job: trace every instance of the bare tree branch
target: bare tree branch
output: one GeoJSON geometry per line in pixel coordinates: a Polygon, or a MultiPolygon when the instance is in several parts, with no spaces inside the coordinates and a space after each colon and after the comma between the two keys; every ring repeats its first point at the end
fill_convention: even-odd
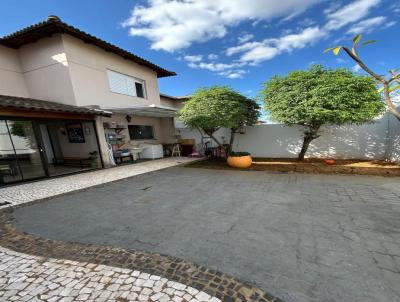
{"type": "Polygon", "coordinates": [[[343,46],[343,50],[366,72],[374,78],[383,85],[384,90],[383,91],[384,99],[388,107],[389,111],[393,114],[400,120],[400,113],[397,109],[390,96],[390,84],[395,81],[400,83],[399,79],[395,77],[397,77],[397,75],[393,76],[392,74],[392,78],[388,80],[372,71],[359,57],[359,56],[353,53],[349,48],[343,46]]]}

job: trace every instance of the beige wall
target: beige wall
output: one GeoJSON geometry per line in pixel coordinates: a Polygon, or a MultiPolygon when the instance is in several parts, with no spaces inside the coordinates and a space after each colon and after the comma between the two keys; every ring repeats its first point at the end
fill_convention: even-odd
{"type": "Polygon", "coordinates": [[[177,100],[172,100],[168,98],[161,96],[160,95],[161,106],[169,107],[177,109],[180,109],[183,105],[183,101],[177,100]]]}
{"type": "Polygon", "coordinates": [[[87,105],[99,105],[102,107],[123,107],[137,105],[149,105],[151,104],[160,105],[160,101],[157,76],[153,70],[130,61],[92,45],[86,44],[80,40],[68,35],[63,35],[63,40],[70,70],[73,87],[77,104],[82,106],[87,105]],[[146,99],[114,93],[110,91],[108,82],[107,73],[108,69],[140,79],[145,80],[147,99],[146,99]]]}
{"type": "Polygon", "coordinates": [[[59,126],[58,129],[58,136],[63,156],[66,157],[75,157],[88,158],[90,152],[97,150],[97,145],[96,134],[94,130],[93,123],[91,122],[82,122],[82,127],[84,132],[85,142],[83,143],[73,143],[69,142],[68,134],[62,134],[59,126]],[[89,135],[86,131],[86,128],[88,128],[90,132],[89,135]]]}
{"type": "Polygon", "coordinates": [[[28,91],[30,97],[74,105],[76,104],[71,82],[70,75],[68,68],[68,64],[61,37],[62,36],[57,34],[50,37],[42,39],[36,42],[22,46],[19,50],[19,55],[22,71],[24,75],[28,91]]]}
{"type": "Polygon", "coordinates": [[[0,46],[0,94],[4,95],[8,95],[24,97],[28,97],[28,92],[25,81],[22,71],[20,62],[18,54],[18,51],[13,49],[2,46],[0,46]]]}
{"type": "MultiPolygon", "coordinates": [[[[115,114],[110,118],[102,118],[102,122],[116,122],[125,125],[126,128],[129,125],[149,125],[153,126],[154,134],[155,139],[149,140],[130,140],[129,135],[128,129],[121,131],[121,134],[126,136],[126,141],[133,144],[146,143],[159,143],[157,144],[173,143],[174,141],[175,130],[173,126],[173,118],[168,118],[150,117],[131,115],[132,119],[130,123],[127,122],[124,114],[115,114]]],[[[105,131],[110,131],[109,129],[105,131]]]]}
{"type": "Polygon", "coordinates": [[[161,132],[163,143],[167,143],[169,144],[176,143],[175,131],[174,122],[174,118],[170,117],[163,117],[165,118],[161,118],[161,132]]]}
{"type": "Polygon", "coordinates": [[[79,106],[98,105],[102,107],[125,107],[139,105],[160,105],[160,100],[157,75],[155,71],[94,46],[66,34],[57,34],[23,46],[18,51],[0,46],[0,94],[21,96],[41,99],[79,106]],[[107,69],[128,75],[145,81],[146,99],[114,93],[110,91],[107,75],[107,69]]]}

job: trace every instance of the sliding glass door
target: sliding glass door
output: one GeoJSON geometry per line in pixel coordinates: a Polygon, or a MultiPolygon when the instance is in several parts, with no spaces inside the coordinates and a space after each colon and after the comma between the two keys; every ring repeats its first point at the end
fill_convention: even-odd
{"type": "Polygon", "coordinates": [[[41,150],[38,144],[32,121],[22,120],[0,120],[0,186],[6,184],[18,181],[33,179],[46,176],[41,155],[41,150]]]}

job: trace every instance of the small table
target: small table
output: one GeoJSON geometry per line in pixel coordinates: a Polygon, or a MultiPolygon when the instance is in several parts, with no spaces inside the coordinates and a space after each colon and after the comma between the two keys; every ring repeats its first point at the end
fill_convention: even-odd
{"type": "Polygon", "coordinates": [[[114,159],[116,164],[121,164],[123,163],[123,159],[126,158],[130,158],[133,163],[134,159],[133,156],[130,152],[130,154],[124,155],[115,155],[114,153],[114,159]]]}

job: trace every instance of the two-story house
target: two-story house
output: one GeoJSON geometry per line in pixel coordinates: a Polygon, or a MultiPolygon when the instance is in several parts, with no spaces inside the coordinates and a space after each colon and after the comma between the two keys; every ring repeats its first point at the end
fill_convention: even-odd
{"type": "Polygon", "coordinates": [[[151,143],[155,145],[173,143],[175,139],[174,116],[181,103],[181,99],[159,94],[158,78],[171,76],[175,74],[129,52],[62,22],[57,16],[50,16],[46,21],[30,26],[0,39],[0,185],[84,170],[92,166],[105,167],[110,166],[117,151],[124,145],[151,143]],[[98,152],[98,160],[93,154],[93,150],[98,152]]]}

